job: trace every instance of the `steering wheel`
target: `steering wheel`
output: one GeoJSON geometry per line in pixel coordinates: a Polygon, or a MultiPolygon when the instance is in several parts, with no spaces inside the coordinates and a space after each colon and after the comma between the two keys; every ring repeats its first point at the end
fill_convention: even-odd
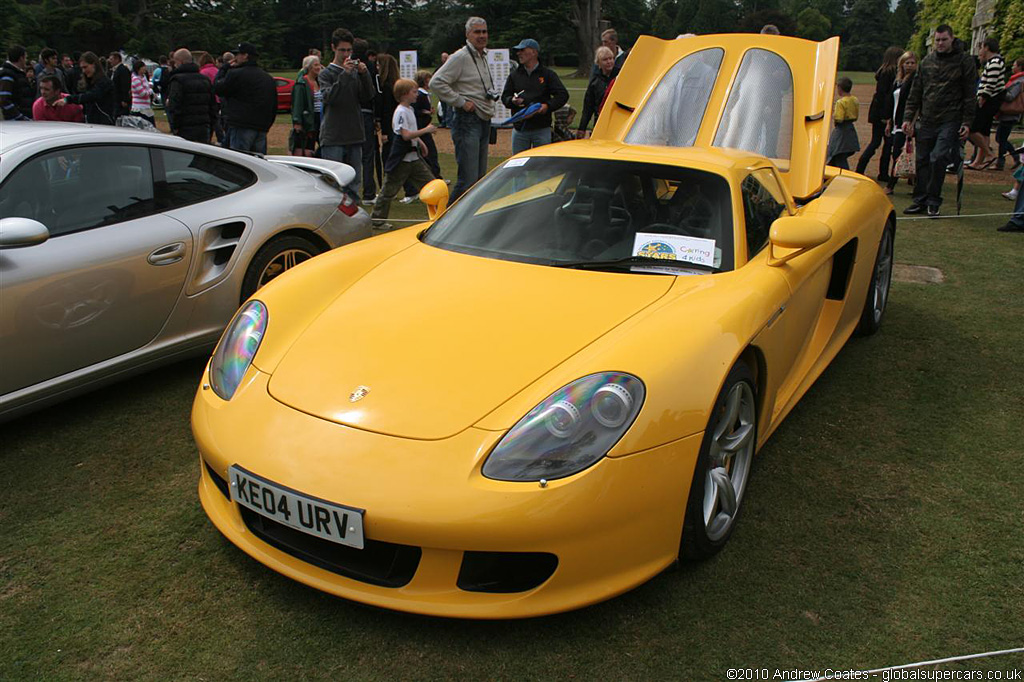
{"type": "Polygon", "coordinates": [[[684,198],[676,207],[677,216],[680,216],[678,229],[682,230],[682,234],[692,236],[711,237],[713,223],[717,215],[717,208],[714,202],[702,193],[696,192],[684,198]]]}
{"type": "MultiPolygon", "coordinates": [[[[566,218],[581,225],[590,225],[593,221],[593,208],[591,204],[573,204],[569,206],[562,206],[555,210],[557,216],[566,218]]],[[[608,206],[609,218],[609,227],[613,229],[628,229],[632,221],[632,217],[627,208],[616,206],[608,206]]]]}
{"type": "Polygon", "coordinates": [[[698,237],[703,238],[706,232],[691,229],[683,225],[675,225],[667,223],[650,223],[642,231],[647,232],[660,233],[683,236],[698,237]]]}

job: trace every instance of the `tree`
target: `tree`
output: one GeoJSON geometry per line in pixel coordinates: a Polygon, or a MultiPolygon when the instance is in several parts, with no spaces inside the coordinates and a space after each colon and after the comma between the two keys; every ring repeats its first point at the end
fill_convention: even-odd
{"type": "Polygon", "coordinates": [[[849,70],[874,71],[880,64],[884,51],[891,43],[889,32],[889,13],[888,0],[855,0],[848,18],[844,34],[845,42],[840,59],[842,69],[849,70]]]}
{"type": "Polygon", "coordinates": [[[819,41],[825,40],[833,34],[832,31],[831,22],[818,10],[812,7],[807,7],[797,15],[797,35],[808,40],[819,41]]]}
{"type": "Polygon", "coordinates": [[[797,22],[789,15],[779,9],[762,9],[745,16],[740,24],[740,30],[745,32],[758,33],[767,24],[772,24],[776,26],[782,35],[797,36],[797,22]]]}
{"type": "Polygon", "coordinates": [[[890,24],[890,30],[893,44],[902,47],[907,47],[914,32],[914,20],[917,13],[917,9],[915,0],[901,0],[891,15],[890,24]]]}
{"type": "Polygon", "coordinates": [[[594,58],[594,53],[599,41],[598,23],[601,18],[602,0],[571,0],[570,7],[570,23],[575,29],[576,48],[579,60],[576,77],[588,77],[594,58]]]}

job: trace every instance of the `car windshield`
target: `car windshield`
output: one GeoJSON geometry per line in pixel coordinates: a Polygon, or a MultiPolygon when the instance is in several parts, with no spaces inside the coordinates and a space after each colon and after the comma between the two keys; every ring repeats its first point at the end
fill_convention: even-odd
{"type": "Polygon", "coordinates": [[[423,241],[432,246],[487,257],[553,266],[616,270],[647,274],[698,274],[733,269],[733,225],[729,185],[725,178],[709,172],[666,165],[582,158],[530,157],[512,159],[490,173],[447,212],[424,234],[423,241]]]}

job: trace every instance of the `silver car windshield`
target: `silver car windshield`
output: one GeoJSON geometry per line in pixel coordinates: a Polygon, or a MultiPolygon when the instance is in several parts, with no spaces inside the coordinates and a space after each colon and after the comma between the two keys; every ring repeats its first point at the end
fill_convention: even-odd
{"type": "Polygon", "coordinates": [[[581,158],[531,157],[512,159],[490,173],[447,212],[425,234],[422,241],[433,246],[486,257],[555,266],[680,275],[733,269],[733,223],[729,185],[724,177],[704,171],[665,165],[581,158]]]}

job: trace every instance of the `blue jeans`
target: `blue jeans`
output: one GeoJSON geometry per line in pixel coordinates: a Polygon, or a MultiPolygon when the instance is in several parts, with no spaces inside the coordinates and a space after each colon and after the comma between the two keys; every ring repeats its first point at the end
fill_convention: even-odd
{"type": "Polygon", "coordinates": [[[1018,189],[1018,193],[1014,208],[1014,215],[1010,218],[1008,222],[1023,230],[1024,228],[1024,188],[1018,189]]]}
{"type": "Polygon", "coordinates": [[[375,167],[380,167],[380,152],[378,138],[375,128],[375,118],[372,112],[362,111],[365,140],[362,147],[362,159],[361,180],[363,195],[367,200],[373,198],[377,192],[377,187],[374,175],[375,167]]]}
{"type": "Polygon", "coordinates": [[[957,122],[950,122],[933,127],[917,126],[915,133],[916,155],[916,183],[914,187],[913,204],[939,207],[942,202],[942,190],[945,179],[946,166],[958,159],[959,151],[958,129],[961,125],[957,122]]]}
{"type": "Polygon", "coordinates": [[[333,145],[321,146],[321,155],[323,159],[345,163],[355,169],[355,177],[352,183],[346,188],[357,201],[361,201],[362,173],[362,160],[363,142],[349,145],[333,145]]]}
{"type": "Polygon", "coordinates": [[[551,143],[551,127],[544,127],[546,128],[531,130],[513,130],[512,135],[512,152],[515,154],[536,147],[546,145],[551,143]]]}
{"type": "Polygon", "coordinates": [[[486,173],[490,130],[490,121],[480,119],[475,113],[456,110],[451,131],[457,163],[457,181],[451,193],[450,202],[454,202],[463,193],[486,173]]]}
{"type": "Polygon", "coordinates": [[[250,128],[236,127],[229,127],[227,133],[227,147],[234,150],[255,152],[263,154],[267,154],[267,133],[250,128]]]}

